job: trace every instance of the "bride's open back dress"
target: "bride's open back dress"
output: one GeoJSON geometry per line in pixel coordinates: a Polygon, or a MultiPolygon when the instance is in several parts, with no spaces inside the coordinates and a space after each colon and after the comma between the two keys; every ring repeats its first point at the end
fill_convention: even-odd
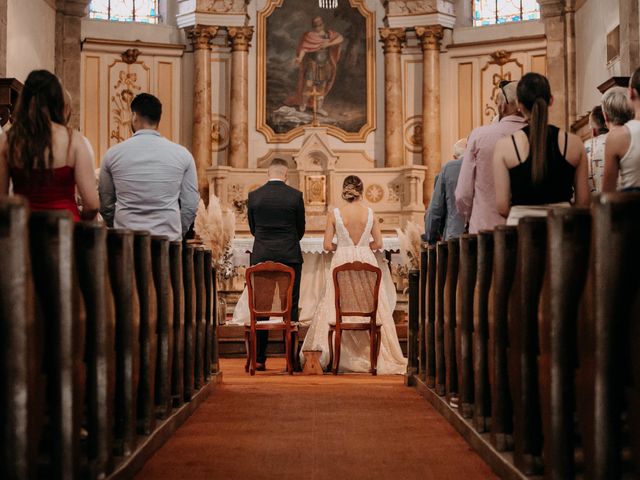
{"type": "MultiPolygon", "coordinates": [[[[377,367],[378,374],[404,374],[406,369],[406,361],[401,350],[392,314],[395,306],[396,291],[390,275],[383,275],[378,300],[377,321],[381,326],[381,345],[377,367]]],[[[388,268],[385,264],[380,265],[374,253],[369,246],[374,219],[372,210],[368,208],[368,218],[364,229],[357,243],[351,238],[344,224],[339,209],[334,208],[337,248],[332,259],[330,272],[336,267],[345,263],[358,261],[378,266],[382,269],[388,268]]],[[[336,315],[332,274],[327,276],[324,295],[320,301],[304,340],[302,350],[322,350],[321,365],[326,368],[329,362],[329,351],[328,340],[329,324],[335,322],[336,315]]],[[[369,372],[370,367],[369,344],[369,333],[365,331],[343,331],[339,372],[369,372]]],[[[353,272],[353,281],[346,282],[356,306],[359,298],[366,304],[366,299],[371,297],[371,293],[358,277],[358,272],[353,272]]],[[[342,322],[349,322],[348,316],[342,322]]],[[[301,353],[301,361],[304,362],[304,357],[301,353]]],[[[345,287],[342,282],[341,290],[345,287]]],[[[343,296],[348,292],[341,292],[343,296]]]]}

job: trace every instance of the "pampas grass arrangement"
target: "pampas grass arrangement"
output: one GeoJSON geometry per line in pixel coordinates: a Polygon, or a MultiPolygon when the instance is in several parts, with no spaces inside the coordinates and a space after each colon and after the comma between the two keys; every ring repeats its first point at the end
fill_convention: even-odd
{"type": "Polygon", "coordinates": [[[421,238],[422,231],[420,226],[413,221],[409,221],[403,230],[401,229],[395,229],[398,235],[400,246],[400,255],[403,266],[404,266],[409,270],[419,269],[420,258],[421,238]]]}
{"type": "Polygon", "coordinates": [[[194,225],[194,230],[203,242],[204,246],[212,251],[212,256],[214,263],[220,264],[225,258],[235,234],[235,215],[231,210],[227,209],[223,210],[220,201],[217,196],[211,194],[209,198],[209,204],[206,208],[201,198],[198,208],[194,225]]]}

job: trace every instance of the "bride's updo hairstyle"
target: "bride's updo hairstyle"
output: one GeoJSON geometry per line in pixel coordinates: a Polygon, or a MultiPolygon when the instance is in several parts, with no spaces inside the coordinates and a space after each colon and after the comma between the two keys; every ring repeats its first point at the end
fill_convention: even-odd
{"type": "Polygon", "coordinates": [[[352,202],[362,197],[363,189],[363,184],[361,180],[358,176],[352,175],[348,175],[345,179],[343,183],[342,198],[348,202],[352,202]]]}

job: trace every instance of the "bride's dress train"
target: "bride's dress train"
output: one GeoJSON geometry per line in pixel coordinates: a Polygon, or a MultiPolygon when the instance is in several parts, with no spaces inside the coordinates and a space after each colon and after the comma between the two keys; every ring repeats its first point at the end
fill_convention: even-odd
{"type": "MultiPolygon", "coordinates": [[[[381,345],[377,367],[378,374],[405,374],[407,362],[403,355],[399,342],[392,314],[395,307],[396,291],[390,276],[383,273],[378,300],[377,321],[381,326],[381,345]]],[[[332,259],[330,272],[336,267],[345,263],[359,261],[377,266],[383,270],[389,268],[377,259],[369,245],[374,218],[372,210],[368,209],[368,219],[362,235],[358,243],[354,244],[342,220],[339,210],[335,208],[334,212],[336,221],[337,248],[332,259]]],[[[331,273],[326,279],[324,295],[318,306],[304,340],[302,350],[322,350],[320,363],[325,369],[329,362],[329,349],[328,340],[329,324],[335,322],[335,298],[333,281],[331,273]]],[[[339,372],[369,372],[370,367],[369,354],[369,332],[355,332],[343,331],[342,338],[339,372]]],[[[370,297],[370,293],[365,292],[365,287],[357,277],[359,272],[353,272],[354,278],[350,285],[354,299],[370,297]]],[[[304,362],[304,356],[301,352],[301,361],[304,362]]],[[[348,322],[350,318],[345,318],[342,322],[348,322]]]]}

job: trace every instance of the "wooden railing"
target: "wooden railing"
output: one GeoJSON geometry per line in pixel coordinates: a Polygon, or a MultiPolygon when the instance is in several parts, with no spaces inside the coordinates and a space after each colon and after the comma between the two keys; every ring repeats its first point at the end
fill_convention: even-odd
{"type": "MultiPolygon", "coordinates": [[[[428,315],[416,313],[417,322],[408,326],[424,332],[425,358],[435,358],[435,382],[430,382],[428,370],[421,375],[409,373],[408,380],[442,413],[503,479],[542,475],[549,479],[607,479],[640,478],[640,193],[617,193],[595,197],[591,209],[557,209],[546,218],[523,218],[516,228],[505,226],[437,244],[435,259],[431,258],[433,247],[425,248],[420,274],[414,276],[423,279],[417,291],[410,289],[410,311],[416,311],[422,303],[428,315]],[[427,324],[431,311],[435,311],[435,335],[430,335],[427,324]],[[435,295],[430,279],[436,278],[435,295]]],[[[409,366],[417,361],[409,357],[409,366]]]]}
{"type": "Polygon", "coordinates": [[[6,479],[129,478],[207,396],[211,386],[219,380],[214,312],[215,290],[212,282],[211,253],[199,247],[140,232],[107,228],[97,223],[75,223],[67,212],[39,212],[29,214],[25,202],[17,197],[0,199],[0,343],[0,426],[2,433],[0,477],[6,479]]]}

